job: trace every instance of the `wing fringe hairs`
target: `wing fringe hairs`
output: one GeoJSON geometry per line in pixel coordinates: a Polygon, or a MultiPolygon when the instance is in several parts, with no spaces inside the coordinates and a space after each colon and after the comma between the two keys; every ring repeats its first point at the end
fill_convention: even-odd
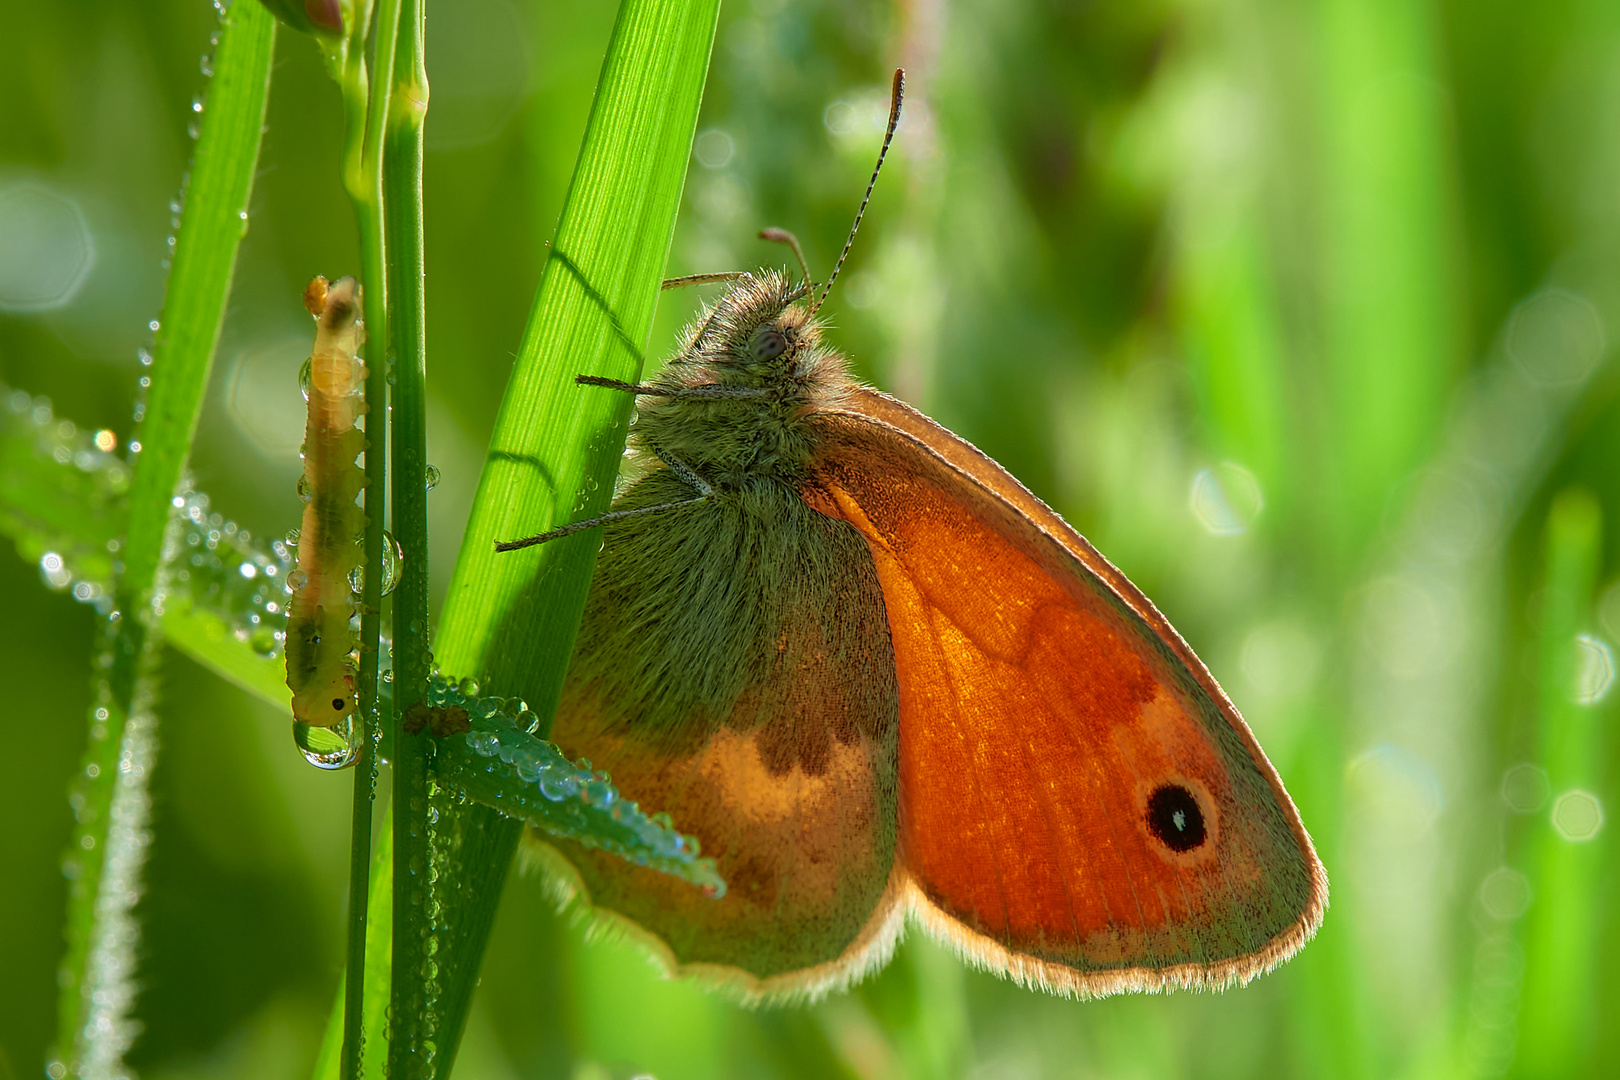
{"type": "Polygon", "coordinates": [[[1295,923],[1254,952],[1213,965],[1183,964],[1161,969],[1138,967],[1087,972],[1013,952],[998,942],[959,923],[928,900],[903,866],[893,867],[886,890],[862,932],[837,960],[765,980],[734,967],[703,963],[681,964],[662,940],[626,916],[594,906],[582,878],[561,850],[529,833],[520,848],[522,872],[540,875],[554,904],[593,941],[632,942],[643,948],[654,968],[667,978],[688,978],[745,1007],[810,1004],[846,990],[885,967],[911,925],[915,925],[973,969],[1007,979],[1021,987],[1081,1001],[1133,992],[1165,993],[1179,989],[1218,992],[1241,987],[1279,967],[1315,937],[1328,907],[1326,874],[1318,863],[1314,869],[1321,901],[1310,906],[1295,923]]]}
{"type": "Polygon", "coordinates": [[[836,960],[763,980],[736,967],[706,963],[681,964],[664,941],[620,913],[594,906],[582,878],[565,854],[530,831],[520,848],[523,872],[539,874],[559,911],[586,931],[588,941],[633,942],[645,949],[654,967],[667,978],[688,978],[744,1007],[810,1004],[847,989],[886,966],[904,935],[910,883],[901,869],[892,869],[886,890],[859,935],[836,960]]]}

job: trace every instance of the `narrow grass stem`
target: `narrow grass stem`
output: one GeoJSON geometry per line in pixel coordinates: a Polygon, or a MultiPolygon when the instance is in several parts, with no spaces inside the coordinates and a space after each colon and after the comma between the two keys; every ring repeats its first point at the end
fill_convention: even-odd
{"type": "Polygon", "coordinates": [[[389,993],[393,1019],[388,1073],[401,1078],[434,1071],[434,1062],[420,1051],[435,1043],[435,1019],[429,1003],[421,1002],[427,937],[431,930],[430,907],[412,899],[424,889],[432,853],[427,815],[429,738],[405,733],[399,726],[404,709],[422,700],[430,667],[426,461],[426,336],[422,202],[423,127],[428,99],[422,0],[405,0],[398,17],[398,35],[388,94],[382,191],[386,222],[390,333],[393,350],[392,478],[394,531],[403,554],[400,583],[394,597],[394,623],[393,838],[396,861],[393,876],[393,978],[389,993]]]}
{"type": "Polygon", "coordinates": [[[364,726],[354,782],[351,821],[350,891],[342,1057],[343,1077],[353,1080],[361,1075],[365,1031],[366,933],[371,873],[372,808],[377,774],[376,750],[381,736],[378,690],[382,605],[382,568],[385,542],[388,416],[388,307],[387,254],[382,183],[385,145],[384,135],[400,10],[400,0],[384,0],[376,8],[369,79],[364,62],[365,20],[352,27],[345,69],[354,79],[344,82],[348,134],[344,177],[356,215],[360,242],[364,318],[367,332],[366,361],[367,434],[365,507],[367,516],[358,679],[359,706],[364,726]],[[363,134],[356,126],[357,114],[364,117],[363,134]]]}

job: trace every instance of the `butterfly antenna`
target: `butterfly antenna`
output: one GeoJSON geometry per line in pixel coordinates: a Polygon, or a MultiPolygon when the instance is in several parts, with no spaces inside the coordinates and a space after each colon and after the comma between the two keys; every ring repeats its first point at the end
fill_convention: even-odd
{"type": "Polygon", "coordinates": [[[809,310],[813,315],[825,301],[848,255],[870,199],[900,119],[904,90],[904,70],[898,67],[894,74],[891,93],[891,107],[885,135],[876,164],[845,244],[829,278],[820,295],[809,310]]]}
{"type": "Polygon", "coordinates": [[[758,235],[760,239],[784,244],[790,247],[800,266],[804,283],[808,286],[812,284],[811,277],[806,260],[799,242],[794,234],[784,229],[773,227],[769,227],[761,230],[758,235]]]}

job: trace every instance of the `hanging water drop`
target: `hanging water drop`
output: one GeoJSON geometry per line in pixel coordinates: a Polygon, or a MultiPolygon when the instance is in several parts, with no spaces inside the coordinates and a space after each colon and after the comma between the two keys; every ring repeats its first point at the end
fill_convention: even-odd
{"type": "MultiPolygon", "coordinates": [[[[387,596],[397,587],[400,577],[400,570],[403,559],[403,553],[397,541],[386,528],[383,533],[383,542],[381,564],[380,595],[387,596]]],[[[365,580],[365,566],[356,566],[349,573],[347,578],[351,591],[357,596],[363,595],[365,580]]]]}
{"type": "Polygon", "coordinates": [[[380,575],[380,591],[383,596],[389,595],[397,587],[404,557],[401,547],[392,533],[385,529],[383,534],[382,557],[380,575]]]}
{"type": "Polygon", "coordinates": [[[331,771],[343,769],[354,765],[359,755],[360,746],[353,736],[353,718],[349,717],[339,728],[317,728],[299,721],[293,721],[293,737],[295,745],[309,763],[321,769],[331,771]]]}
{"type": "Polygon", "coordinates": [[[305,400],[308,401],[311,393],[312,377],[312,357],[306,357],[300,368],[298,377],[300,389],[305,400]]]}
{"type": "Polygon", "coordinates": [[[425,486],[426,490],[431,490],[436,487],[440,480],[440,472],[438,468],[432,464],[428,464],[425,468],[425,486]]]}

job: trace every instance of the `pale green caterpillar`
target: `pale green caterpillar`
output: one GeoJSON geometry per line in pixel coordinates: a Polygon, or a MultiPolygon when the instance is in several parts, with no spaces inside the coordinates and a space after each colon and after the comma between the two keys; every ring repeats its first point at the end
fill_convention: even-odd
{"type": "Polygon", "coordinates": [[[358,634],[350,625],[356,609],[349,577],[364,561],[361,539],[367,518],[355,499],[367,480],[355,459],[367,446],[366,434],[354,425],[367,408],[362,391],[366,369],[356,353],[365,336],[359,316],[361,288],[348,276],[331,285],[317,276],[305,291],[305,305],[318,319],[317,339],[309,362],[308,405],[303,474],[298,488],[305,502],[297,549],[297,568],[287,579],[292,590],[286,644],[287,677],[295,719],[315,727],[337,726],[355,712],[358,634]]]}

